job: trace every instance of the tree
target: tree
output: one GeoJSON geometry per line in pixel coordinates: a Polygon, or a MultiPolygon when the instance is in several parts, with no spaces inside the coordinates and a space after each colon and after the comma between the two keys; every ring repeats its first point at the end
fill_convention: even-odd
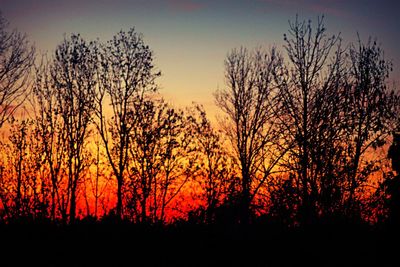
{"type": "MultiPolygon", "coordinates": [[[[166,208],[179,193],[191,176],[191,168],[193,161],[190,156],[194,152],[193,147],[193,138],[183,111],[176,110],[168,105],[163,99],[148,99],[136,108],[137,117],[134,129],[132,133],[134,137],[130,146],[130,162],[129,169],[131,196],[134,201],[136,197],[139,203],[141,212],[140,217],[142,222],[147,222],[149,217],[155,222],[164,222],[166,215],[166,208]]],[[[135,205],[135,201],[131,205],[135,205]]]]}
{"type": "Polygon", "coordinates": [[[50,72],[56,98],[56,114],[60,116],[62,120],[62,125],[65,136],[66,146],[66,157],[65,157],[68,181],[67,192],[68,190],[69,216],[70,223],[73,223],[76,216],[76,206],[78,186],[89,163],[88,154],[86,147],[86,143],[90,135],[89,128],[94,112],[95,88],[97,82],[96,77],[97,73],[96,44],[92,42],[88,43],[78,35],[72,34],[69,39],[65,38],[63,42],[56,49],[54,58],[51,63],[50,72]]]}
{"type": "Polygon", "coordinates": [[[300,220],[305,223],[312,221],[317,212],[317,200],[320,191],[329,186],[329,191],[334,187],[330,183],[336,181],[331,168],[342,165],[337,160],[341,158],[341,150],[337,147],[342,145],[340,138],[341,132],[341,110],[343,106],[340,100],[343,68],[342,53],[340,46],[341,39],[337,36],[327,37],[325,27],[323,23],[323,18],[319,19],[314,31],[311,22],[298,21],[297,16],[294,22],[290,23],[289,36],[285,35],[284,39],[286,43],[285,47],[289,61],[275,76],[279,90],[280,105],[278,106],[280,123],[286,133],[285,142],[290,149],[288,154],[286,166],[294,179],[294,187],[297,192],[300,220]]]}
{"type": "Polygon", "coordinates": [[[57,112],[57,91],[50,72],[50,62],[44,59],[40,66],[35,67],[35,80],[33,88],[33,93],[30,99],[34,112],[34,130],[38,138],[42,145],[39,153],[43,156],[44,165],[48,174],[50,182],[51,200],[50,211],[51,219],[55,220],[60,214],[65,222],[67,219],[67,204],[63,200],[67,198],[63,195],[63,184],[65,184],[65,163],[67,140],[66,132],[64,129],[62,117],[57,112]]]}
{"type": "Polygon", "coordinates": [[[5,214],[2,215],[9,220],[16,219],[45,218],[48,213],[48,199],[47,181],[41,172],[42,166],[41,154],[39,152],[41,144],[36,138],[34,130],[31,126],[33,125],[33,121],[25,118],[19,119],[10,119],[10,133],[8,137],[8,142],[2,144],[2,156],[3,160],[2,164],[3,170],[1,180],[1,189],[0,198],[5,214]]]}
{"type": "Polygon", "coordinates": [[[388,214],[387,219],[389,226],[393,227],[397,227],[397,226],[400,221],[400,211],[399,207],[400,199],[400,161],[399,163],[400,157],[400,137],[399,133],[393,133],[393,141],[389,149],[388,153],[388,157],[391,161],[391,168],[395,171],[397,175],[391,178],[386,180],[384,184],[386,189],[385,192],[387,196],[385,206],[388,214]]]}
{"type": "Polygon", "coordinates": [[[268,53],[261,51],[249,52],[244,48],[230,52],[225,61],[225,75],[228,88],[217,92],[215,96],[217,104],[228,117],[224,128],[231,142],[241,170],[241,214],[240,219],[243,224],[247,224],[250,217],[250,206],[252,200],[271,173],[284,153],[279,144],[279,132],[275,126],[276,118],[274,107],[276,103],[276,88],[273,83],[273,75],[282,60],[274,48],[268,53]]]}
{"type": "Polygon", "coordinates": [[[195,173],[198,184],[203,192],[202,200],[205,200],[205,206],[204,210],[205,214],[205,222],[209,224],[214,222],[216,209],[223,203],[223,199],[228,196],[229,185],[232,181],[230,176],[233,175],[236,166],[224,146],[223,140],[218,132],[212,127],[211,123],[208,119],[205,111],[203,107],[199,105],[195,105],[190,111],[188,118],[195,138],[196,152],[196,164],[195,173]]]}
{"type": "Polygon", "coordinates": [[[346,176],[348,184],[348,198],[346,204],[346,209],[349,215],[354,213],[358,208],[360,194],[364,184],[368,182],[368,177],[379,168],[380,160],[369,155],[371,151],[385,145],[387,139],[395,128],[397,124],[399,96],[395,91],[391,90],[387,87],[387,80],[392,69],[392,64],[384,58],[384,52],[378,44],[370,38],[366,44],[362,43],[359,38],[358,44],[350,46],[349,53],[349,57],[350,65],[346,82],[346,89],[345,102],[347,107],[346,118],[348,125],[346,140],[349,161],[346,176]]]}
{"type": "Polygon", "coordinates": [[[311,223],[320,216],[343,216],[343,212],[351,216],[360,215],[360,210],[355,208],[360,202],[361,193],[367,184],[367,180],[376,169],[376,162],[367,159],[367,149],[383,146],[383,140],[392,126],[396,97],[394,93],[386,90],[385,81],[389,67],[381,56],[381,52],[375,44],[365,47],[360,44],[359,53],[351,46],[349,50],[350,57],[346,57],[346,50],[341,49],[341,39],[337,36],[327,36],[322,16],[314,29],[310,21],[296,21],[290,24],[289,36],[285,35],[286,51],[289,59],[275,75],[276,82],[279,89],[280,104],[277,109],[283,130],[287,133],[284,140],[290,149],[285,164],[290,176],[290,183],[286,185],[287,190],[292,193],[296,202],[291,204],[298,206],[299,221],[303,223],[311,223]]]}
{"type": "Polygon", "coordinates": [[[128,152],[131,139],[136,137],[132,133],[135,121],[135,106],[139,106],[147,92],[152,92],[156,91],[155,79],[161,75],[154,70],[153,59],[153,53],[148,46],[144,43],[142,35],[138,33],[132,28],[128,32],[120,31],[114,38],[101,48],[99,72],[98,76],[99,80],[99,89],[96,98],[96,115],[97,119],[96,124],[98,131],[103,141],[109,164],[110,164],[117,182],[117,201],[116,212],[118,217],[121,218],[123,214],[123,189],[128,161],[128,152]],[[109,101],[111,102],[112,112],[111,120],[107,120],[104,106],[109,101]]]}
{"type": "MultiPolygon", "coordinates": [[[[107,191],[110,191],[110,187],[109,187],[111,180],[112,171],[107,164],[107,157],[100,152],[101,147],[101,142],[100,138],[97,134],[95,139],[96,149],[96,157],[94,160],[95,172],[93,176],[91,171],[89,179],[85,180],[85,191],[86,195],[85,197],[87,202],[87,206],[93,206],[94,211],[93,214],[95,218],[98,218],[99,210],[99,204],[104,201],[104,197],[107,191]],[[94,203],[90,203],[88,199],[88,191],[90,191],[92,196],[94,199],[94,203]]],[[[103,207],[103,214],[106,211],[103,207]]]]}
{"type": "Polygon", "coordinates": [[[25,35],[22,34],[15,30],[11,31],[8,30],[8,22],[0,15],[0,128],[4,123],[15,111],[26,97],[29,86],[29,73],[34,61],[35,51],[34,47],[30,45],[25,35]]]}

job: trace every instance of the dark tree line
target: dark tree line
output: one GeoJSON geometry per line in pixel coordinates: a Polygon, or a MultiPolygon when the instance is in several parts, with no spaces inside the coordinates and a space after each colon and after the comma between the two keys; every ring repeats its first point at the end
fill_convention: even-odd
{"type": "Polygon", "coordinates": [[[382,158],[377,158],[374,154],[377,149],[383,147],[397,125],[398,93],[387,88],[387,79],[391,70],[391,63],[385,60],[383,52],[377,43],[371,39],[365,44],[360,41],[344,49],[339,35],[328,36],[322,17],[314,28],[310,21],[300,21],[296,18],[290,25],[289,33],[284,35],[284,54],[278,53],[275,47],[267,52],[259,51],[249,52],[244,48],[234,50],[227,56],[225,68],[228,89],[217,92],[217,103],[227,115],[227,120],[224,124],[226,134],[230,139],[241,170],[241,220],[248,221],[253,195],[263,184],[270,188],[270,214],[288,222],[308,224],[322,217],[342,216],[351,217],[363,216],[369,201],[367,195],[378,188],[371,187],[378,178],[374,175],[382,164],[382,158]],[[280,171],[279,179],[270,174],[275,171],[280,171]]]}
{"type": "Polygon", "coordinates": [[[329,36],[321,17],[315,24],[297,19],[288,26],[283,52],[274,46],[271,50],[241,48],[232,50],[225,59],[226,88],[215,92],[216,103],[225,116],[215,127],[209,120],[203,107],[198,105],[185,109],[176,109],[159,95],[156,79],[162,74],[154,66],[153,52],[135,29],[118,32],[109,42],[87,41],[77,33],[65,38],[50,56],[42,56],[40,63],[34,64],[35,54],[25,36],[15,31],[10,32],[4,19],[0,20],[0,125],[11,130],[2,140],[0,184],[1,219],[41,218],[72,224],[80,216],[98,216],[100,207],[104,216],[144,223],[167,222],[176,214],[210,224],[228,217],[231,222],[247,225],[257,216],[264,215],[289,225],[308,224],[320,219],[340,217],[355,220],[375,220],[385,207],[385,194],[380,190],[391,176],[379,177],[378,172],[384,165],[385,158],[378,157],[376,150],[385,149],[392,132],[398,128],[398,93],[386,86],[392,66],[383,56],[383,51],[374,39],[343,46],[340,35],[329,36]],[[186,201],[193,206],[182,208],[186,201]],[[24,108],[17,109],[24,100],[24,108]]]}

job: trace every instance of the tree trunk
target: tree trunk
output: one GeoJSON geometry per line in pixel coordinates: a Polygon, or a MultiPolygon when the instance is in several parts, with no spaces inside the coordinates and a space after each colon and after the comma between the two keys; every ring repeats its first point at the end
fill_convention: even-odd
{"type": "Polygon", "coordinates": [[[143,192],[143,198],[141,202],[141,221],[142,223],[146,223],[147,221],[147,214],[146,210],[147,202],[147,196],[145,196],[145,192],[143,192]]]}
{"type": "Polygon", "coordinates": [[[247,166],[244,166],[242,173],[242,194],[240,204],[240,222],[243,226],[247,226],[249,224],[250,220],[250,175],[247,166]]]}
{"type": "Polygon", "coordinates": [[[55,188],[56,187],[52,186],[51,197],[51,217],[54,222],[55,220],[55,204],[56,206],[55,199],[55,188]]]}
{"type": "Polygon", "coordinates": [[[118,184],[117,193],[117,201],[116,214],[118,218],[118,219],[122,219],[122,209],[123,211],[122,204],[122,196],[123,178],[121,174],[117,179],[118,184]]]}
{"type": "Polygon", "coordinates": [[[76,216],[76,192],[75,188],[72,188],[71,191],[70,208],[70,224],[74,224],[76,216]]]}

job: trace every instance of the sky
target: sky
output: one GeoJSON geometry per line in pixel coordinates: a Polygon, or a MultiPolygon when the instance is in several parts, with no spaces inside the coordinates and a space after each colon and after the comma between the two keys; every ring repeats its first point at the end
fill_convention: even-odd
{"type": "Polygon", "coordinates": [[[296,14],[302,19],[316,21],[319,15],[324,14],[328,33],[333,34],[341,33],[344,43],[356,42],[358,32],[362,40],[367,40],[369,36],[376,38],[385,52],[385,57],[393,62],[394,68],[391,78],[397,85],[400,80],[400,18],[400,0],[324,0],[320,1],[312,0],[203,0],[78,0],[61,1],[57,0],[0,0],[0,9],[3,15],[10,23],[11,27],[27,34],[29,39],[34,43],[38,52],[51,54],[64,37],[72,33],[79,33],[88,40],[99,38],[105,42],[119,31],[135,27],[136,31],[143,33],[145,41],[155,53],[155,64],[162,73],[162,77],[158,81],[161,93],[171,102],[179,106],[190,105],[193,101],[203,105],[214,116],[216,108],[214,103],[213,92],[219,88],[224,88],[224,60],[228,52],[235,47],[245,46],[249,48],[262,47],[268,48],[274,45],[283,50],[282,45],[283,35],[288,29],[288,20],[295,20],[296,14]]]}

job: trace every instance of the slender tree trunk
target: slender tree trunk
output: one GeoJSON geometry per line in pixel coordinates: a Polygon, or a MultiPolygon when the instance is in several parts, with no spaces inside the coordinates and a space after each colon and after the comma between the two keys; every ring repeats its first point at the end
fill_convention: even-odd
{"type": "Polygon", "coordinates": [[[207,207],[205,217],[206,215],[206,222],[207,224],[211,224],[213,220],[213,216],[215,211],[216,202],[214,197],[213,194],[213,180],[212,182],[213,177],[210,171],[209,170],[208,179],[207,198],[207,207]]]}
{"type": "MultiPolygon", "coordinates": [[[[356,146],[356,150],[352,168],[351,170],[350,183],[350,189],[348,201],[347,206],[349,214],[352,214],[352,209],[354,196],[355,192],[356,184],[356,180],[359,163],[361,155],[361,142],[358,142],[356,146]]],[[[361,134],[360,133],[359,138],[361,138],[361,134]]]]}
{"type": "Polygon", "coordinates": [[[17,216],[20,216],[21,214],[21,202],[22,194],[21,190],[22,186],[22,158],[21,153],[18,161],[17,170],[17,185],[16,206],[16,210],[17,216]]]}
{"type": "Polygon", "coordinates": [[[142,223],[146,223],[147,221],[147,214],[146,210],[147,204],[147,198],[146,194],[148,193],[143,192],[143,198],[141,202],[141,221],[142,223]]]}
{"type": "Polygon", "coordinates": [[[95,187],[95,198],[94,215],[97,220],[98,210],[98,201],[99,197],[98,190],[99,176],[98,165],[97,168],[96,178],[95,187]]]}
{"type": "Polygon", "coordinates": [[[76,217],[76,190],[74,185],[73,188],[71,188],[70,208],[70,224],[74,224],[76,217]]]}
{"type": "Polygon", "coordinates": [[[308,148],[308,98],[306,85],[302,85],[303,89],[303,110],[302,119],[303,123],[302,127],[303,137],[302,135],[303,140],[301,140],[302,153],[301,164],[301,176],[303,189],[301,218],[305,224],[309,224],[312,219],[313,207],[309,192],[308,191],[309,182],[308,171],[308,156],[309,158],[308,148]]]}
{"type": "Polygon", "coordinates": [[[123,179],[122,174],[120,174],[117,179],[118,186],[117,191],[117,205],[116,209],[117,217],[120,219],[122,219],[122,195],[123,179]]]}
{"type": "Polygon", "coordinates": [[[160,220],[163,224],[164,220],[165,214],[166,199],[167,195],[168,187],[166,184],[166,187],[162,190],[164,190],[163,193],[162,197],[161,210],[160,220]]]}
{"type": "Polygon", "coordinates": [[[55,204],[56,206],[55,201],[55,188],[53,184],[51,192],[51,217],[54,222],[55,220],[55,204]]]}
{"type": "Polygon", "coordinates": [[[153,219],[152,217],[153,222],[156,220],[157,216],[157,190],[158,192],[157,187],[157,177],[155,177],[154,181],[154,185],[153,202],[153,219]]]}
{"type": "Polygon", "coordinates": [[[249,224],[250,220],[250,178],[249,171],[247,166],[243,166],[242,177],[242,194],[240,206],[240,221],[243,226],[247,226],[249,224]]]}

